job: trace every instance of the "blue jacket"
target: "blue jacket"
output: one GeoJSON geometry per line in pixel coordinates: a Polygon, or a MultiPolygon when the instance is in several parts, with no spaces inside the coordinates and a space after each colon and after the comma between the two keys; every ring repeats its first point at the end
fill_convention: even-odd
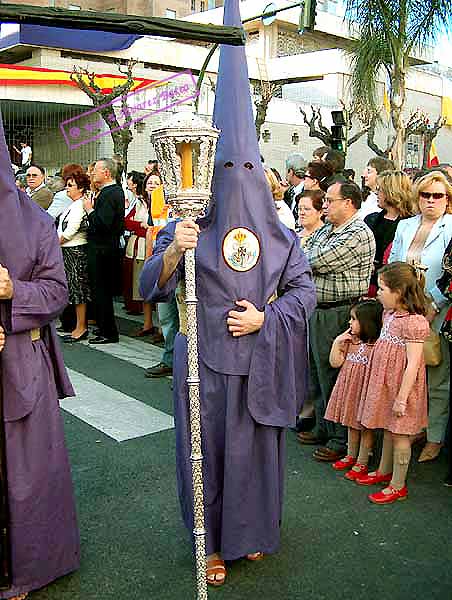
{"type": "MultiPolygon", "coordinates": [[[[442,323],[448,308],[449,302],[440,291],[437,285],[437,280],[443,275],[442,264],[442,260],[446,249],[452,237],[452,214],[444,214],[434,225],[427,239],[421,255],[421,263],[427,267],[426,278],[426,292],[430,295],[441,310],[433,323],[433,327],[438,330],[442,323]]],[[[389,262],[402,261],[406,261],[408,250],[421,223],[421,215],[402,220],[399,224],[397,228],[390,255],[389,262]]]]}

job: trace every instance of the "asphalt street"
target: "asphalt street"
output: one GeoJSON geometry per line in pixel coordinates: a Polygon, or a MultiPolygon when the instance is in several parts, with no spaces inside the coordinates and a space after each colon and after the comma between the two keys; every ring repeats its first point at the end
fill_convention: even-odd
{"type": "MultiPolygon", "coordinates": [[[[82,546],[82,562],[80,570],[31,595],[32,600],[162,600],[195,598],[193,563],[189,538],[180,518],[175,479],[175,449],[170,378],[151,380],[144,378],[144,368],[158,361],[162,349],[129,335],[139,322],[120,318],[121,342],[98,350],[83,343],[64,347],[65,361],[75,385],[78,397],[62,402],[67,443],[70,454],[78,509],[82,546]]],[[[372,505],[366,499],[367,489],[345,480],[328,465],[312,460],[312,448],[299,446],[293,431],[288,431],[287,480],[280,552],[257,563],[241,560],[228,565],[227,583],[221,588],[209,589],[209,597],[233,600],[299,599],[308,600],[362,600],[452,599],[452,489],[442,485],[446,470],[445,453],[436,462],[421,465],[414,461],[409,473],[409,500],[384,507],[372,505]]]]}

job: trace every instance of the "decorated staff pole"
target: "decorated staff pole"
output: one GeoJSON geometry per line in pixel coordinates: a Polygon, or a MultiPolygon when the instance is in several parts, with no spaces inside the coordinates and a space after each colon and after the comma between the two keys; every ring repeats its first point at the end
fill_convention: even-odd
{"type": "MultiPolygon", "coordinates": [[[[193,108],[184,104],[168,123],[153,132],[152,138],[163,179],[168,202],[172,206],[173,214],[184,219],[195,219],[204,214],[210,199],[210,191],[213,174],[215,151],[219,131],[209,126],[201,119],[193,113],[193,108]]],[[[187,311],[188,379],[191,445],[194,527],[197,591],[197,600],[206,600],[208,596],[206,576],[206,559],[204,513],[204,488],[203,483],[200,396],[200,384],[198,360],[196,274],[195,249],[187,249],[184,256],[185,266],[185,299],[187,311]]]]}

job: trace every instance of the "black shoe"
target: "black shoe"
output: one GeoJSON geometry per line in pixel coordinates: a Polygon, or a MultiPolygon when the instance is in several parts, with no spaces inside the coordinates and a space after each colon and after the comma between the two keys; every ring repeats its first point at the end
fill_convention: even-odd
{"type": "Polygon", "coordinates": [[[164,337],[161,332],[157,331],[158,332],[154,333],[148,337],[148,341],[152,344],[159,344],[165,342],[164,337]]]}
{"type": "Polygon", "coordinates": [[[83,340],[88,339],[89,333],[87,329],[83,334],[76,338],[71,335],[65,336],[63,338],[63,342],[66,343],[75,343],[83,340]]]}
{"type": "Polygon", "coordinates": [[[303,418],[297,418],[297,420],[295,430],[298,432],[311,432],[315,425],[315,418],[313,417],[305,417],[303,418]]]}
{"type": "Polygon", "coordinates": [[[104,337],[102,336],[101,335],[101,330],[100,332],[99,328],[94,328],[92,331],[92,335],[94,335],[96,337],[104,337]]]}
{"type": "Polygon", "coordinates": [[[173,371],[172,367],[171,367],[161,362],[160,363],[145,370],[145,378],[157,378],[172,375],[173,371]]]}
{"type": "Polygon", "coordinates": [[[108,338],[101,336],[97,336],[89,340],[89,344],[94,344],[98,345],[103,344],[117,343],[119,342],[119,338],[108,338]]]}
{"type": "Polygon", "coordinates": [[[56,328],[56,330],[59,334],[62,333],[70,333],[71,330],[65,327],[61,326],[60,326],[56,328]]]}

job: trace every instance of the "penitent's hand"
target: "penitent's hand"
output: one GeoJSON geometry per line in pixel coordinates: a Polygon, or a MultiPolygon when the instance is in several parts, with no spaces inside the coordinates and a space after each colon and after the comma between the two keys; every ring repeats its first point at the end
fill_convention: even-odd
{"type": "Polygon", "coordinates": [[[5,345],[6,337],[4,331],[4,330],[0,325],[0,352],[3,351],[5,345]]]}
{"type": "Polygon", "coordinates": [[[8,270],[1,265],[0,266],[0,300],[10,300],[13,296],[13,284],[10,278],[8,270]]]}
{"type": "Polygon", "coordinates": [[[198,241],[198,237],[200,230],[198,225],[193,220],[185,220],[177,223],[175,228],[174,239],[173,241],[176,252],[181,255],[188,249],[196,248],[198,241]]]}
{"type": "Polygon", "coordinates": [[[231,333],[233,337],[238,337],[256,332],[260,330],[264,322],[264,312],[257,309],[252,303],[247,300],[238,300],[235,304],[246,309],[242,311],[231,310],[228,314],[227,323],[229,332],[231,333]]]}

